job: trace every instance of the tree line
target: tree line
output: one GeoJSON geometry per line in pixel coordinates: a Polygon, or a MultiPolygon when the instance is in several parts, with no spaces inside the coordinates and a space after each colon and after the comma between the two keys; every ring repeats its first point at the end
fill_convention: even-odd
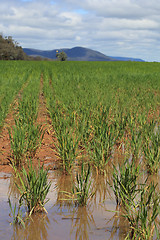
{"type": "Polygon", "coordinates": [[[11,36],[5,37],[2,36],[2,34],[0,34],[0,60],[28,60],[28,57],[24,52],[21,46],[19,46],[18,42],[14,41],[12,37],[11,36]]]}

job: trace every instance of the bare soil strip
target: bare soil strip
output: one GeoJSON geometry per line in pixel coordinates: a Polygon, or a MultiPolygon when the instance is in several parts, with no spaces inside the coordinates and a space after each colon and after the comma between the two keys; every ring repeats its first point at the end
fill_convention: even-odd
{"type": "Polygon", "coordinates": [[[54,138],[53,133],[52,123],[48,112],[46,107],[46,103],[45,98],[43,94],[43,76],[41,76],[41,84],[39,100],[39,109],[37,121],[38,124],[41,124],[45,131],[43,139],[41,146],[38,150],[33,160],[36,164],[37,160],[42,164],[43,162],[44,164],[44,166],[51,168],[49,169],[54,169],[55,167],[55,163],[57,160],[57,158],[55,154],[55,147],[53,141],[54,138]]]}

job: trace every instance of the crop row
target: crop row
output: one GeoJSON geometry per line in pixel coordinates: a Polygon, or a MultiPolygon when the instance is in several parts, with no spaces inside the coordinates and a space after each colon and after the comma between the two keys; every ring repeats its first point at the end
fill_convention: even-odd
{"type": "Polygon", "coordinates": [[[33,157],[35,154],[36,150],[39,146],[43,137],[43,130],[41,125],[36,122],[37,121],[39,101],[40,87],[40,73],[39,68],[34,68],[36,69],[33,69],[28,78],[28,83],[23,90],[20,97],[19,97],[17,109],[16,108],[14,119],[15,117],[15,125],[12,126],[9,130],[9,134],[11,143],[12,157],[12,164],[18,166],[23,162],[26,157],[33,157]]]}
{"type": "Polygon", "coordinates": [[[153,88],[153,83],[155,80],[155,87],[157,87],[157,74],[149,73],[147,67],[145,72],[130,63],[123,70],[120,62],[118,65],[97,63],[93,66],[86,63],[80,63],[76,65],[72,63],[61,66],[57,63],[54,67],[44,71],[44,92],[46,97],[56,139],[57,155],[60,159],[64,171],[70,171],[80,157],[87,157],[97,169],[100,172],[104,172],[108,162],[114,157],[115,149],[123,147],[126,156],[132,159],[143,160],[149,173],[156,172],[159,170],[159,164],[160,160],[159,156],[160,152],[159,146],[160,140],[159,131],[160,133],[159,110],[159,88],[153,88]],[[130,69],[132,65],[135,69],[130,69]],[[152,82],[149,78],[152,77],[152,82]]]}
{"type": "Polygon", "coordinates": [[[0,67],[0,128],[2,127],[4,120],[8,112],[8,110],[13,101],[17,94],[23,86],[27,81],[28,78],[31,71],[31,68],[28,68],[21,63],[13,62],[1,62],[0,67]]]}
{"type": "MultiPolygon", "coordinates": [[[[42,62],[40,63],[32,63],[32,71],[28,77],[28,84],[24,89],[19,101],[17,112],[15,116],[15,125],[10,130],[10,136],[13,159],[13,165],[20,165],[24,157],[32,158],[43,137],[43,130],[40,125],[36,123],[38,107],[38,99],[40,88],[40,76],[42,73],[43,79],[43,90],[48,110],[52,121],[52,125],[54,133],[53,144],[56,148],[56,154],[59,160],[59,168],[63,170],[66,174],[70,174],[81,165],[81,172],[76,175],[75,184],[72,189],[72,193],[63,190],[68,197],[74,196],[74,200],[78,201],[79,205],[86,205],[89,198],[92,198],[96,192],[92,192],[91,187],[93,184],[91,181],[91,168],[97,171],[97,174],[107,176],[108,172],[112,171],[112,176],[108,183],[112,189],[115,195],[117,206],[124,206],[125,216],[130,223],[131,229],[128,239],[137,239],[143,235],[148,239],[153,239],[146,236],[153,236],[155,224],[155,220],[159,213],[159,197],[156,193],[157,186],[153,184],[147,186],[147,179],[139,179],[140,174],[148,176],[159,172],[160,158],[160,82],[159,64],[139,63],[109,63],[94,63],[78,62],[80,63],[67,62],[63,63],[59,62],[42,62]],[[148,211],[153,205],[153,210],[149,215],[148,211]],[[145,214],[144,218],[141,217],[145,214]]],[[[42,178],[37,177],[30,164],[28,173],[32,172],[38,185],[42,178]]],[[[23,169],[24,176],[32,183],[32,177],[23,169]]],[[[26,195],[26,188],[21,193],[24,199],[31,197],[26,195]]],[[[46,173],[41,168],[40,171],[45,177],[45,185],[46,183],[46,173]]],[[[32,213],[34,206],[27,211],[32,213]]],[[[47,193],[50,185],[47,185],[47,193]]]]}

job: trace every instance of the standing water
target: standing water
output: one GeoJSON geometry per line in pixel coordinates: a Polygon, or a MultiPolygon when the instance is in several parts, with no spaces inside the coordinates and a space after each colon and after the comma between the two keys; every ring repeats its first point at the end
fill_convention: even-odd
{"type": "Polygon", "coordinates": [[[36,214],[29,218],[25,222],[25,228],[22,226],[11,224],[13,221],[13,217],[11,217],[11,212],[8,201],[10,197],[13,207],[18,200],[19,194],[14,183],[15,180],[11,174],[5,175],[1,173],[0,180],[0,193],[1,191],[0,200],[0,239],[7,240],[12,239],[17,240],[21,240],[25,239],[30,240],[63,240],[61,239],[70,240],[77,240],[81,239],[88,240],[99,240],[110,239],[121,240],[125,238],[128,227],[124,219],[116,209],[116,203],[112,192],[107,182],[107,177],[101,176],[92,176],[96,190],[95,194],[91,201],[88,202],[87,206],[83,207],[77,206],[71,201],[67,200],[66,196],[63,191],[71,192],[72,184],[72,177],[70,176],[60,174],[56,171],[50,171],[49,175],[49,179],[52,183],[48,196],[46,197],[50,199],[46,204],[45,207],[48,213],[40,214],[36,214]]]}

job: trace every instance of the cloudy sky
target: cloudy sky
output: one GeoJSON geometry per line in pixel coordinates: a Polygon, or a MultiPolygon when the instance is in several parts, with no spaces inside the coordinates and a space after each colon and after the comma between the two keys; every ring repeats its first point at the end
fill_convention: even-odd
{"type": "Polygon", "coordinates": [[[118,56],[142,58],[147,61],[160,61],[160,0],[75,0],[0,0],[0,32],[5,36],[12,36],[23,47],[34,48],[44,50],[50,50],[58,48],[71,48],[77,46],[87,47],[101,52],[109,56],[118,56]]]}

